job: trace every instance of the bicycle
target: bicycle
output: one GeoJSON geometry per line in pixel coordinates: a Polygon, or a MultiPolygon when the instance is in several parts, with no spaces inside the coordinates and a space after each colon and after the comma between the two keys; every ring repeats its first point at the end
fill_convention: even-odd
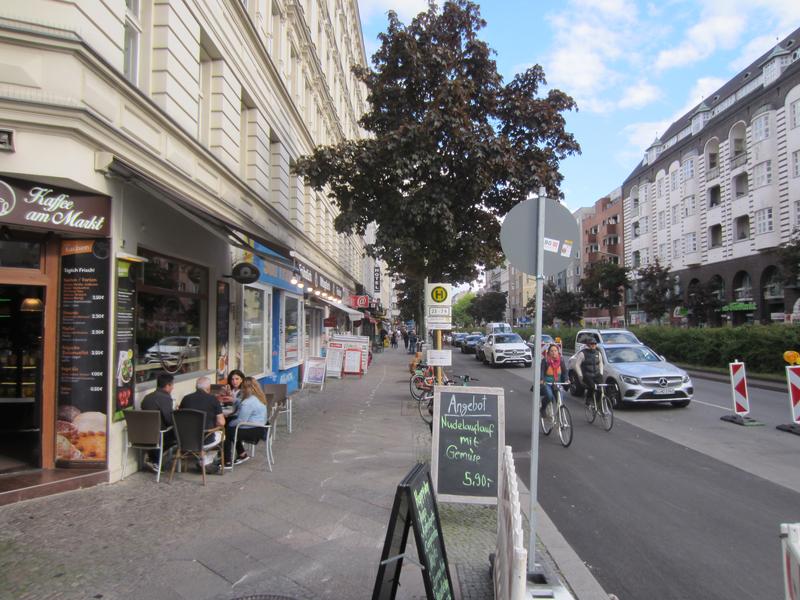
{"type": "Polygon", "coordinates": [[[558,425],[558,431],[561,444],[566,448],[571,444],[573,437],[573,430],[571,413],[568,408],[562,401],[561,388],[565,388],[569,387],[569,383],[554,382],[553,384],[545,384],[553,386],[554,398],[554,402],[549,402],[545,410],[545,415],[540,415],[540,423],[543,434],[547,436],[550,434],[554,426],[558,425]]]}
{"type": "MultiPolygon", "coordinates": [[[[430,390],[425,392],[418,403],[418,409],[422,420],[432,428],[433,416],[433,408],[434,394],[432,386],[430,390]]],[[[456,380],[461,380],[461,387],[468,387],[471,381],[479,381],[478,379],[470,377],[470,375],[467,374],[463,375],[455,375],[453,380],[445,378],[443,385],[454,386],[456,380]]]]}
{"type": "Polygon", "coordinates": [[[605,390],[609,384],[594,384],[601,391],[599,402],[596,395],[587,388],[586,394],[592,393],[592,400],[585,405],[585,415],[588,423],[594,422],[598,414],[600,414],[603,424],[604,431],[610,431],[613,426],[614,419],[613,410],[607,396],[605,390]]]}
{"type": "MultiPolygon", "coordinates": [[[[409,384],[411,396],[413,399],[419,402],[425,393],[432,390],[435,383],[435,376],[434,367],[423,365],[419,367],[411,377],[409,384]]],[[[453,382],[447,378],[446,374],[443,373],[443,385],[451,385],[453,382]]]]}

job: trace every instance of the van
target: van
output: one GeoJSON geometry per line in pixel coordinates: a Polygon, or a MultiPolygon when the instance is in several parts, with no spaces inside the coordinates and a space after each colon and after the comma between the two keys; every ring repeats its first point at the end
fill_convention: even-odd
{"type": "Polygon", "coordinates": [[[486,324],[485,328],[485,332],[487,336],[497,333],[513,333],[511,326],[507,323],[491,322],[486,324]]]}

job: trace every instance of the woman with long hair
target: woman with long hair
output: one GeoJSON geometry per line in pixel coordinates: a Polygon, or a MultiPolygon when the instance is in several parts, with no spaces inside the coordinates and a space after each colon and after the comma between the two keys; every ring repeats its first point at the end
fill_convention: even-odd
{"type": "Polygon", "coordinates": [[[231,460],[235,460],[235,465],[250,459],[244,448],[243,442],[256,443],[263,438],[263,428],[243,424],[248,423],[263,425],[267,423],[267,400],[260,385],[254,377],[245,377],[241,387],[242,400],[237,414],[227,424],[225,446],[226,468],[232,468],[231,460]],[[236,433],[236,426],[242,423],[239,428],[236,451],[236,458],[234,459],[232,453],[233,440],[236,433]]]}

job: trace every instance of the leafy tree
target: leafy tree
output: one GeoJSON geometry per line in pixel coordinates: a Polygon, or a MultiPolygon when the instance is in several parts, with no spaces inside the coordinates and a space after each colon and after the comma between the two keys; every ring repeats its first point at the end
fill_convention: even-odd
{"type": "Polygon", "coordinates": [[[711,281],[704,284],[690,284],[688,291],[687,308],[689,312],[689,318],[691,323],[695,325],[712,324],[718,324],[720,320],[717,310],[722,307],[724,303],[720,298],[714,285],[711,281]]]}
{"type": "Polygon", "coordinates": [[[662,266],[657,258],[654,262],[639,270],[639,279],[637,283],[636,297],[640,306],[645,312],[649,320],[657,320],[660,325],[664,314],[674,306],[674,298],[672,281],[669,271],[669,266],[662,266]]]}
{"type": "Polygon", "coordinates": [[[585,271],[585,275],[581,282],[582,295],[585,299],[603,309],[608,310],[610,319],[612,316],[612,309],[620,305],[624,297],[624,290],[630,286],[628,278],[629,268],[609,262],[600,262],[590,264],[585,271]]]}
{"type": "Polygon", "coordinates": [[[507,296],[505,292],[498,292],[492,291],[476,296],[467,311],[473,318],[475,323],[499,321],[504,320],[507,301],[507,296]]]}
{"type": "Polygon", "coordinates": [[[422,314],[424,289],[424,283],[420,283],[413,280],[406,279],[400,281],[395,284],[395,292],[401,320],[406,321],[413,319],[419,325],[422,314]]]}
{"type": "MultiPolygon", "coordinates": [[[[542,324],[548,326],[552,325],[553,321],[556,316],[556,304],[555,297],[558,290],[553,282],[549,281],[543,285],[543,293],[544,303],[542,307],[542,324]]],[[[525,308],[526,315],[535,321],[536,307],[536,295],[534,294],[528,301],[525,308]]]]}
{"type": "Polygon", "coordinates": [[[781,245],[778,250],[778,258],[786,283],[791,285],[800,280],[800,228],[795,229],[790,240],[781,245]]]}
{"type": "Polygon", "coordinates": [[[477,36],[485,25],[477,5],[467,0],[448,0],[440,9],[433,3],[406,26],[390,11],[387,30],[379,36],[381,45],[372,58],[372,69],[353,67],[354,75],[366,86],[369,108],[359,121],[369,137],[316,148],[310,156],[300,158],[292,168],[314,189],[325,190],[339,211],[334,223],[338,232],[363,234],[371,221],[377,224],[376,239],[366,250],[386,262],[390,271],[411,279],[458,283],[475,279],[480,268],[500,264],[500,217],[543,185],[550,197],[559,197],[559,161],[579,151],[579,145],[565,129],[564,113],[577,107],[572,98],[555,88],[540,96],[540,87],[546,84],[543,68],[536,64],[504,84],[488,45],[477,36]]]}
{"type": "MultiPolygon", "coordinates": [[[[558,319],[570,325],[579,322],[583,315],[584,303],[582,295],[557,288],[553,282],[547,282],[544,287],[543,324],[548,326],[553,324],[554,320],[558,319]]],[[[535,296],[528,300],[526,307],[526,314],[531,317],[535,317],[535,296]]]]}
{"type": "Polygon", "coordinates": [[[452,307],[452,320],[454,327],[468,329],[474,328],[474,317],[469,313],[469,309],[476,297],[476,294],[472,292],[467,292],[456,301],[452,307]]]}

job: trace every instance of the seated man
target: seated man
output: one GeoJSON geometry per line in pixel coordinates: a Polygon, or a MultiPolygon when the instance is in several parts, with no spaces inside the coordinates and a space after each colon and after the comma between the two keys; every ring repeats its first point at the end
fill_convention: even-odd
{"type": "MultiPolygon", "coordinates": [[[[206,418],[205,423],[206,429],[212,429],[216,427],[224,427],[225,423],[225,419],[222,412],[222,407],[218,399],[210,393],[211,385],[211,379],[205,375],[196,379],[196,391],[185,396],[182,400],[180,406],[181,409],[192,409],[202,411],[206,413],[206,418]]],[[[216,445],[222,440],[222,431],[216,431],[207,435],[204,441],[206,448],[216,445]]],[[[205,460],[206,465],[210,464],[214,458],[213,454],[208,454],[205,460]]]]}
{"type": "MultiPolygon", "coordinates": [[[[173,425],[173,400],[171,396],[174,386],[174,377],[168,373],[160,373],[157,377],[157,389],[144,397],[141,404],[141,410],[158,410],[161,414],[161,423],[160,427],[162,430],[173,425]]],[[[156,470],[156,466],[158,459],[158,452],[154,450],[148,451],[148,459],[145,460],[145,465],[152,470],[156,470]]],[[[164,435],[164,450],[174,445],[175,441],[174,430],[171,430],[164,435]]]]}

